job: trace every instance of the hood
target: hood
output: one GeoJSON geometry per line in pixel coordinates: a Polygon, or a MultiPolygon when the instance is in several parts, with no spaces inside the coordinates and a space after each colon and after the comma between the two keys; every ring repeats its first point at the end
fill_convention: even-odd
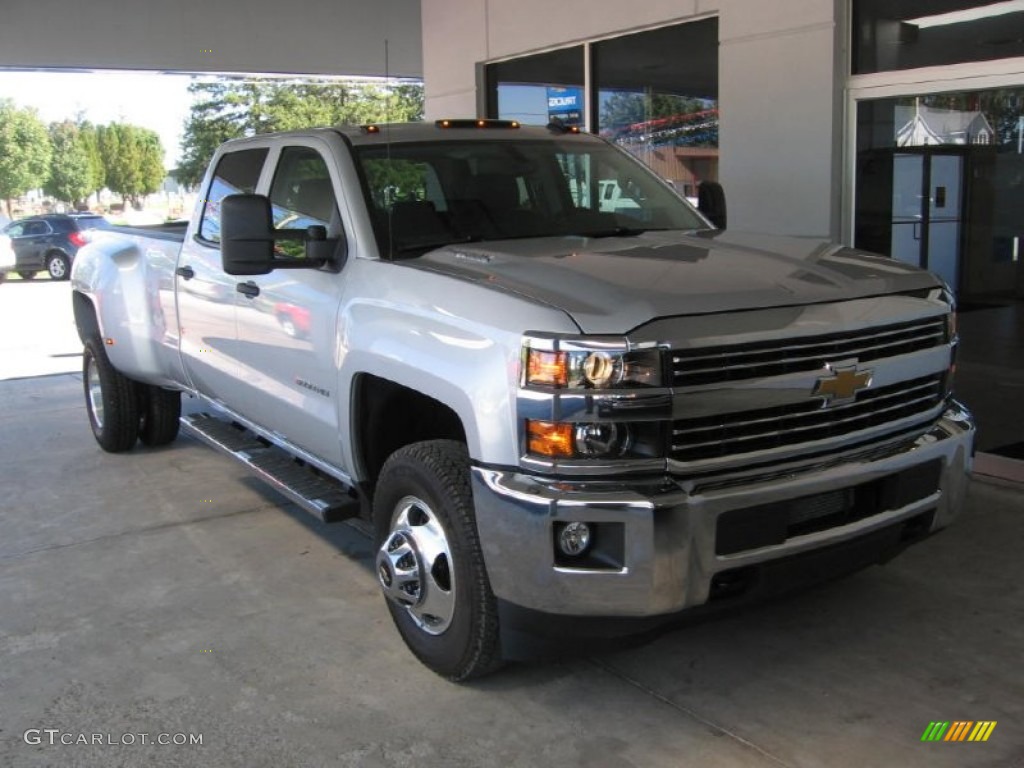
{"type": "Polygon", "coordinates": [[[940,285],[935,276],[895,260],[842,247],[826,241],[714,231],[694,233],[650,232],[638,236],[604,238],[558,237],[453,245],[436,250],[402,264],[415,268],[439,272],[519,295],[566,311],[586,334],[623,334],[656,318],[829,302],[917,290],[940,285]]]}

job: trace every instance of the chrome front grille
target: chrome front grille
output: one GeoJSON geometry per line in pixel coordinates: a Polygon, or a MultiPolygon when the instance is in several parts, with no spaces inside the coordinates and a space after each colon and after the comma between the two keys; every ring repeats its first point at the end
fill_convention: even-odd
{"type": "Polygon", "coordinates": [[[939,316],[915,321],[840,333],[794,339],[754,342],[732,346],[677,349],[672,351],[673,383],[678,388],[742,381],[824,369],[826,364],[853,358],[862,363],[933,348],[947,343],[945,317],[939,316]]]}
{"type": "Polygon", "coordinates": [[[848,404],[824,407],[821,399],[810,399],[801,403],[718,415],[676,420],[672,422],[671,458],[682,463],[712,460],[838,438],[876,427],[931,415],[942,405],[945,394],[944,373],[929,376],[860,392],[854,401],[848,404]]]}

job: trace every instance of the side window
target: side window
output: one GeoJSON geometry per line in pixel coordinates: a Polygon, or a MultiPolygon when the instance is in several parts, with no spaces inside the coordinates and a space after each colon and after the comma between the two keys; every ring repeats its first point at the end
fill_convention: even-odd
{"type": "Polygon", "coordinates": [[[336,198],[326,162],[320,153],[309,147],[285,147],[281,153],[279,163],[274,175],[270,196],[274,229],[304,228],[313,225],[322,225],[330,229],[332,222],[337,223],[338,209],[336,198]]]}
{"type": "Polygon", "coordinates": [[[7,235],[12,238],[20,237],[24,235],[24,224],[14,224],[9,227],[6,231],[7,235]]]}
{"type": "MultiPolygon", "coordinates": [[[[319,152],[309,147],[293,146],[282,150],[271,188],[270,197],[274,229],[303,229],[310,226],[318,225],[326,227],[330,237],[340,233],[340,221],[336,197],[326,162],[319,152]]],[[[305,247],[301,242],[284,240],[276,243],[275,248],[283,254],[293,258],[302,258],[305,254],[305,247]]]]}
{"type": "Polygon", "coordinates": [[[199,230],[201,238],[213,242],[220,242],[220,203],[227,195],[250,193],[255,191],[264,162],[268,153],[268,148],[255,148],[228,153],[221,157],[206,197],[199,230]]]}
{"type": "Polygon", "coordinates": [[[50,228],[45,222],[39,221],[32,222],[28,222],[25,227],[25,235],[30,236],[37,236],[49,234],[50,228]]]}

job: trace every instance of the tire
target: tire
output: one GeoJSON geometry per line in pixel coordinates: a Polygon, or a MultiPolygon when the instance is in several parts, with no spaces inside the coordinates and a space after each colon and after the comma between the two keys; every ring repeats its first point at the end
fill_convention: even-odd
{"type": "Polygon", "coordinates": [[[18,273],[21,278],[25,280],[31,280],[37,275],[36,271],[19,271],[18,273]]]}
{"type": "Polygon", "coordinates": [[[47,272],[52,280],[61,281],[68,280],[70,275],[70,261],[66,255],[62,253],[55,252],[47,255],[45,264],[47,272]]]}
{"type": "Polygon", "coordinates": [[[117,371],[110,362],[99,339],[91,338],[85,342],[83,357],[83,383],[87,412],[94,437],[103,450],[114,453],[127,451],[134,446],[138,438],[139,427],[138,392],[136,383],[117,371]]]}
{"type": "Polygon", "coordinates": [[[138,438],[146,447],[159,447],[169,444],[175,440],[179,432],[181,408],[181,397],[180,392],[155,386],[141,385],[140,391],[138,438]]]}
{"type": "Polygon", "coordinates": [[[377,573],[391,616],[406,645],[421,662],[444,678],[457,682],[489,674],[501,665],[496,601],[489,585],[476,528],[469,479],[469,460],[465,446],[455,441],[441,440],[416,443],[399,449],[384,463],[373,502],[378,546],[377,573]]]}

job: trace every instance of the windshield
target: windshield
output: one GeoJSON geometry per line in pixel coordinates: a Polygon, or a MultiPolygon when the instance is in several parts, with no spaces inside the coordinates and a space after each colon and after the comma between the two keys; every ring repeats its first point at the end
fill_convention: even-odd
{"type": "Polygon", "coordinates": [[[555,236],[626,237],[652,230],[691,230],[708,228],[704,220],[663,181],[623,152],[603,142],[570,138],[533,141],[451,141],[356,148],[362,167],[371,214],[381,253],[395,257],[416,255],[452,243],[555,236]]]}

